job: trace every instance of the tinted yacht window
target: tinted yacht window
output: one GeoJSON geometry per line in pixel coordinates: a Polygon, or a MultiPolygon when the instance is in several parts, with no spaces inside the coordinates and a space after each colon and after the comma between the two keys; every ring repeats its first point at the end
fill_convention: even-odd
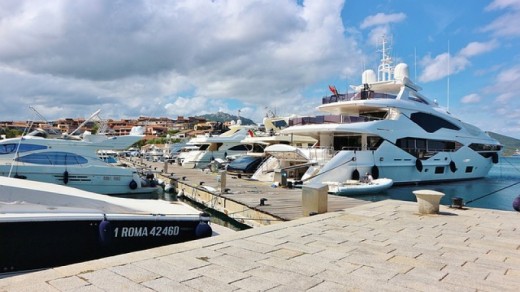
{"type": "Polygon", "coordinates": [[[19,162],[38,164],[49,165],[70,165],[85,164],[89,161],[85,158],[76,154],[64,152],[45,152],[43,153],[35,153],[31,154],[21,157],[14,159],[19,162]]]}
{"type": "Polygon", "coordinates": [[[0,145],[0,154],[7,154],[17,152],[21,153],[22,152],[47,149],[47,146],[31,144],[25,144],[12,143],[8,144],[4,144],[0,145]]]}
{"type": "Polygon", "coordinates": [[[442,128],[445,128],[453,130],[460,130],[460,128],[452,123],[437,116],[425,113],[412,113],[411,116],[411,120],[417,124],[427,132],[432,133],[442,128]]]}

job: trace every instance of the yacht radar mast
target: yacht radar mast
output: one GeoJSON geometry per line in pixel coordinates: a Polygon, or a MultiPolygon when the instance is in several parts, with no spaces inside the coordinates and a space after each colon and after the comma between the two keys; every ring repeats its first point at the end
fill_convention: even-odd
{"type": "Polygon", "coordinates": [[[389,53],[391,49],[390,45],[388,45],[387,39],[385,35],[383,35],[382,38],[382,49],[380,50],[382,53],[382,57],[380,65],[378,67],[378,81],[389,81],[393,79],[393,74],[394,68],[392,65],[393,62],[391,57],[390,57],[389,53]]]}

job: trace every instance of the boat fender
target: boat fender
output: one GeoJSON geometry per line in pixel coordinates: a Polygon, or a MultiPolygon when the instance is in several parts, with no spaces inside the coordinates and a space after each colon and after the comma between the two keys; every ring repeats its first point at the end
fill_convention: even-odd
{"type": "Polygon", "coordinates": [[[351,177],[352,180],[359,180],[360,176],[359,171],[356,169],[355,169],[352,174],[351,177]]]}
{"type": "Polygon", "coordinates": [[[456,172],[457,168],[456,165],[454,161],[450,161],[449,165],[450,169],[452,172],[456,172]]]}
{"type": "Polygon", "coordinates": [[[105,218],[100,222],[99,227],[99,241],[102,246],[107,246],[111,243],[113,235],[112,227],[110,222],[105,218]]]}
{"type": "Polygon", "coordinates": [[[24,175],[20,175],[17,173],[12,177],[20,179],[26,179],[28,178],[24,175]]]}
{"type": "Polygon", "coordinates": [[[63,180],[64,184],[68,184],[69,180],[69,175],[68,171],[64,171],[63,176],[63,180]]]}
{"type": "Polygon", "coordinates": [[[378,179],[379,177],[379,170],[377,166],[375,164],[372,168],[371,172],[372,174],[373,179],[378,179]]]}
{"type": "Polygon", "coordinates": [[[210,237],[212,234],[212,230],[208,223],[202,222],[201,222],[196,226],[195,230],[195,234],[196,238],[201,238],[210,237]]]}
{"type": "Polygon", "coordinates": [[[515,210],[519,212],[520,212],[520,195],[518,196],[513,200],[513,204],[512,205],[514,209],[515,210]]]}
{"type": "Polygon", "coordinates": [[[422,172],[423,168],[423,167],[422,163],[420,159],[417,159],[415,164],[416,168],[419,172],[422,172]]]}
{"type": "Polygon", "coordinates": [[[497,153],[493,153],[492,156],[492,162],[495,164],[499,162],[499,158],[497,153]]]}
{"type": "Polygon", "coordinates": [[[130,189],[135,190],[137,187],[137,183],[136,181],[132,179],[132,180],[129,184],[130,189]]]}

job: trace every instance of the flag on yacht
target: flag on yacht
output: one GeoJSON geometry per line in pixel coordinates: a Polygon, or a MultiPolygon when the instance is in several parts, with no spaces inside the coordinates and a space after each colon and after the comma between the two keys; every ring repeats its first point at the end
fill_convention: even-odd
{"type": "Polygon", "coordinates": [[[333,94],[337,96],[338,94],[338,92],[335,86],[333,86],[329,85],[329,89],[333,94]]]}

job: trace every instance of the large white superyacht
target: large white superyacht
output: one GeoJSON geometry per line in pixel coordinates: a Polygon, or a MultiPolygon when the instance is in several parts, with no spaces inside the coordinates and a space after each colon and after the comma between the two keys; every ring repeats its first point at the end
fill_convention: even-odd
{"type": "Polygon", "coordinates": [[[475,126],[463,122],[446,110],[420,93],[421,88],[409,79],[408,65],[401,63],[393,67],[385,39],[383,41],[382,59],[377,74],[372,70],[365,70],[362,75],[362,85],[352,86],[354,93],[340,94],[331,86],[332,95],[323,98],[318,110],[329,114],[324,116],[297,118],[290,120],[290,126],[281,132],[285,134],[307,135],[315,138],[319,141],[315,150],[326,154],[307,170],[302,179],[305,183],[342,182],[349,180],[356,180],[368,172],[375,178],[382,177],[391,179],[397,184],[475,179],[485,177],[493,164],[498,162],[499,153],[503,150],[500,143],[475,126]]]}

